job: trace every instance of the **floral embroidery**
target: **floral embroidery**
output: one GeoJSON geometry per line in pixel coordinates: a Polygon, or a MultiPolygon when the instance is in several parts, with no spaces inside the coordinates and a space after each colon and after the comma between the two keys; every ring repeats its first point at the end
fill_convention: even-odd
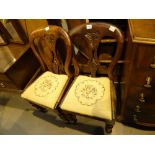
{"type": "Polygon", "coordinates": [[[84,105],[90,106],[97,103],[97,101],[101,99],[104,95],[105,88],[104,87],[102,83],[98,81],[94,80],[85,80],[81,82],[76,85],[75,91],[75,95],[79,102],[80,103],[84,105]]]}
{"type": "Polygon", "coordinates": [[[34,92],[36,96],[41,97],[47,96],[48,94],[52,94],[56,89],[59,83],[57,78],[51,75],[47,75],[49,76],[44,76],[39,79],[38,80],[36,84],[35,82],[34,88],[34,92]]]}
{"type": "Polygon", "coordinates": [[[92,86],[94,85],[85,85],[83,89],[81,91],[81,95],[86,98],[89,99],[93,99],[93,97],[95,97],[97,93],[97,89],[92,86]]]}

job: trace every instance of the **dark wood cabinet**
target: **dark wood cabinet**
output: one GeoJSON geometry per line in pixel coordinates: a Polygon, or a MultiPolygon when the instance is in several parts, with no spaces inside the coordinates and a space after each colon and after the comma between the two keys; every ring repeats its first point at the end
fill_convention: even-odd
{"type": "Polygon", "coordinates": [[[122,86],[122,101],[121,118],[123,122],[131,124],[135,124],[150,127],[155,127],[155,20],[142,20],[136,19],[138,20],[128,20],[129,29],[128,30],[127,35],[128,41],[126,50],[125,54],[122,80],[124,83],[122,86]]]}
{"type": "Polygon", "coordinates": [[[38,61],[32,51],[28,44],[26,45],[12,44],[10,44],[6,46],[0,46],[0,86],[0,90],[20,90],[24,89],[31,79],[35,76],[39,69],[40,65],[38,61]]]}
{"type": "MultiPolygon", "coordinates": [[[[8,44],[4,46],[0,46],[0,90],[14,90],[23,90],[40,72],[40,64],[31,49],[28,43],[23,45],[19,44],[12,43],[8,43],[8,44]]],[[[30,34],[33,30],[34,30],[41,27],[45,27],[49,25],[46,19],[19,19],[18,21],[22,27],[28,39],[30,34]]]]}

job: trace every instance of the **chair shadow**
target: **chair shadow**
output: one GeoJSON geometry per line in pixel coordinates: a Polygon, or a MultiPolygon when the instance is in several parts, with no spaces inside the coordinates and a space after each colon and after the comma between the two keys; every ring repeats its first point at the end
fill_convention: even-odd
{"type": "Polygon", "coordinates": [[[0,100],[0,104],[1,106],[5,106],[10,99],[5,97],[1,97],[0,100]]]}
{"type": "Polygon", "coordinates": [[[44,113],[37,110],[35,110],[32,114],[35,116],[44,120],[51,123],[60,127],[65,127],[65,123],[64,125],[60,120],[57,120],[57,117],[53,115],[48,113],[44,113]]]}
{"type": "Polygon", "coordinates": [[[72,129],[78,130],[92,135],[104,135],[104,131],[102,127],[101,126],[97,126],[88,124],[84,124],[84,123],[79,122],[75,125],[68,125],[66,126],[72,129]]]}
{"type": "Polygon", "coordinates": [[[27,111],[34,110],[34,109],[28,101],[20,97],[20,95],[18,94],[3,92],[0,94],[0,106],[4,106],[3,107],[5,106],[14,108],[23,110],[27,111]]]}
{"type": "Polygon", "coordinates": [[[101,126],[97,126],[88,124],[86,124],[79,122],[78,123],[74,125],[75,124],[67,124],[63,122],[64,121],[56,118],[58,117],[51,115],[53,114],[43,113],[39,111],[35,111],[34,110],[33,115],[42,119],[57,126],[64,128],[65,127],[72,129],[77,130],[93,135],[104,135],[104,131],[102,127],[101,126]]]}

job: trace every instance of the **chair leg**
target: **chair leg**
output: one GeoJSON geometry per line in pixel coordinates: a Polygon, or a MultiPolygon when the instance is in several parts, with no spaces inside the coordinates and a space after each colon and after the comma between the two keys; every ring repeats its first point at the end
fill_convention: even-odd
{"type": "Polygon", "coordinates": [[[72,124],[76,124],[77,123],[77,119],[75,114],[72,114],[68,113],[67,115],[69,122],[67,123],[72,124]]]}
{"type": "Polygon", "coordinates": [[[76,124],[77,122],[76,115],[74,114],[70,114],[72,113],[65,112],[60,109],[58,109],[58,114],[61,119],[65,121],[65,123],[70,124],[76,124]]]}
{"type": "Polygon", "coordinates": [[[63,123],[68,123],[68,120],[64,114],[60,112],[58,112],[58,116],[65,122],[63,123]]]}
{"type": "MultiPolygon", "coordinates": [[[[60,108],[59,110],[58,108],[57,113],[59,116],[65,123],[70,124],[76,124],[77,122],[76,115],[75,114],[71,114],[67,112],[63,112],[60,108]]],[[[30,104],[41,112],[46,113],[48,110],[47,109],[35,104],[32,103],[30,104]]]]}
{"type": "Polygon", "coordinates": [[[114,125],[114,121],[107,121],[105,125],[105,129],[106,133],[111,134],[112,133],[112,129],[114,125]]]}

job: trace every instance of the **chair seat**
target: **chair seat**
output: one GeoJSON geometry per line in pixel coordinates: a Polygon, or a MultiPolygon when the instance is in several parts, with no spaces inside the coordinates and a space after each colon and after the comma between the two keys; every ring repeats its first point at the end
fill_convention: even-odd
{"type": "Polygon", "coordinates": [[[35,103],[36,104],[47,107],[53,109],[63,88],[67,81],[68,77],[67,75],[58,75],[48,71],[44,73],[31,84],[20,96],[30,101],[35,103]]]}
{"type": "Polygon", "coordinates": [[[60,107],[64,110],[73,112],[89,116],[92,116],[104,119],[111,120],[112,120],[112,111],[110,86],[110,79],[106,77],[103,77],[95,78],[79,75],[75,80],[72,86],[65,97],[60,107]]]}

